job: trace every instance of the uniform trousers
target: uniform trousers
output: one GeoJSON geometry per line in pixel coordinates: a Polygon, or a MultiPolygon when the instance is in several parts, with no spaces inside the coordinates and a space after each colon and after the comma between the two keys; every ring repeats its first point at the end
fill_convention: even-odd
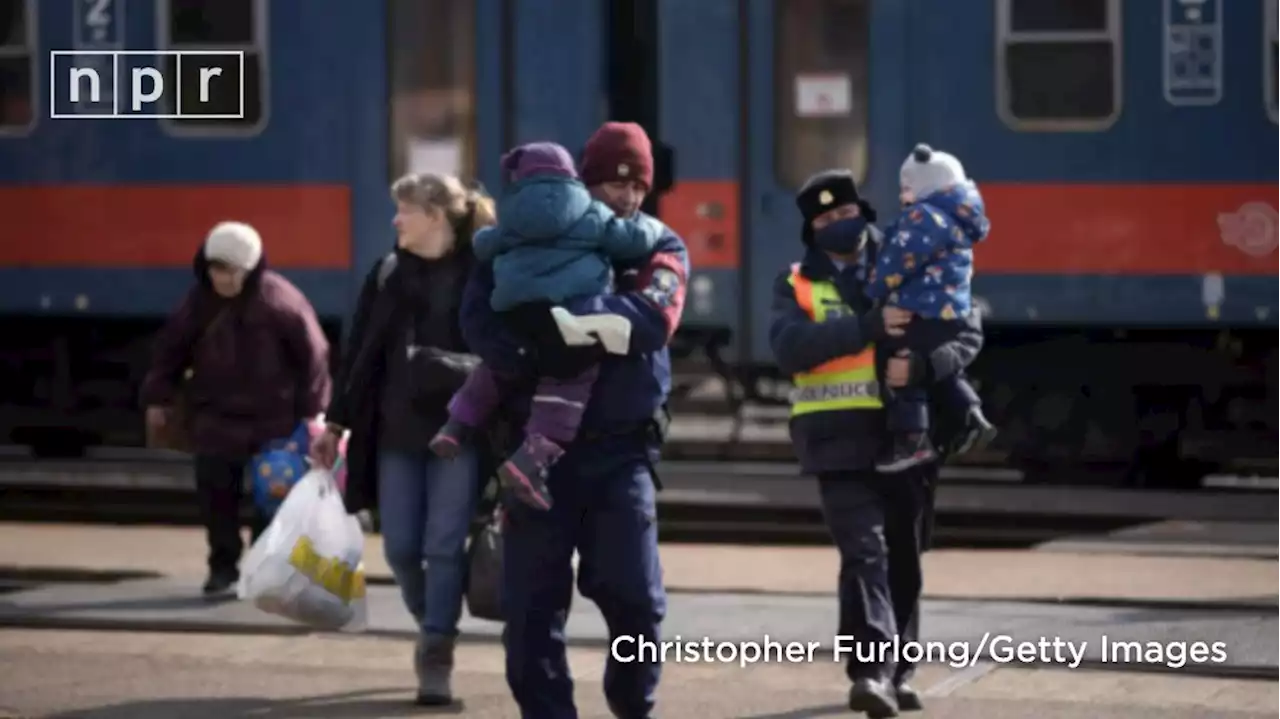
{"type": "Polygon", "coordinates": [[[651,473],[651,446],[644,439],[620,436],[586,439],[583,444],[572,447],[550,471],[547,484],[557,501],[547,513],[516,505],[507,509],[503,531],[503,606],[507,680],[523,719],[577,719],[574,685],[567,660],[565,630],[574,589],[573,554],[579,554],[577,585],[581,594],[599,606],[615,649],[606,662],[603,683],[607,702],[614,715],[623,719],[648,719],[655,705],[662,664],[654,656],[638,653],[638,641],[659,642],[667,605],[657,541],[655,479],[651,473]]]}
{"type": "Polygon", "coordinates": [[[839,585],[839,629],[841,645],[852,650],[844,655],[849,679],[874,678],[890,680],[896,686],[906,682],[914,673],[915,665],[893,649],[895,636],[899,638],[899,646],[918,640],[922,572],[921,555],[929,545],[933,516],[933,494],[938,468],[932,464],[889,475],[869,470],[822,473],[818,477],[823,514],[840,556],[839,585]]]}

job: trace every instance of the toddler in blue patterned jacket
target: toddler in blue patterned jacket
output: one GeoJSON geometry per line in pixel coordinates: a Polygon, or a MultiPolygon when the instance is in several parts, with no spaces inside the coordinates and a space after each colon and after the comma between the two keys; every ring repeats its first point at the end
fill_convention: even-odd
{"type": "MultiPolygon", "coordinates": [[[[920,144],[905,161],[900,172],[902,213],[886,233],[868,281],[867,293],[873,300],[911,311],[915,317],[907,326],[899,347],[927,357],[937,347],[952,340],[966,327],[962,319],[973,311],[970,285],[973,271],[973,246],[987,237],[990,229],[982,197],[956,157],[920,144]]],[[[897,472],[935,459],[936,451],[928,437],[929,425],[928,403],[930,378],[926,376],[888,394],[888,424],[894,442],[877,466],[881,472],[897,472]]],[[[959,452],[990,441],[996,432],[983,415],[977,393],[961,375],[944,379],[941,388],[947,411],[964,417],[965,431],[959,452]]],[[[927,369],[928,361],[917,365],[927,369]]]]}

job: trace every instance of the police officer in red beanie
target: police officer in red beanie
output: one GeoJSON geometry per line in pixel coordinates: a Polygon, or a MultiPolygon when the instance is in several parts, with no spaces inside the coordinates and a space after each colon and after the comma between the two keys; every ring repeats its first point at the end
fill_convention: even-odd
{"type": "Polygon", "coordinates": [[[644,130],[635,123],[607,123],[588,140],[583,155],[581,177],[597,198],[609,205],[621,216],[629,217],[637,213],[646,195],[653,185],[654,167],[651,142],[644,130]]]}
{"type": "MultiPolygon", "coordinates": [[[[514,503],[508,510],[503,543],[503,601],[507,680],[524,719],[577,719],[564,633],[573,587],[572,554],[579,553],[578,590],[597,604],[613,637],[628,637],[618,653],[625,658],[641,639],[658,642],[667,605],[657,540],[654,464],[661,444],[672,370],[667,345],[680,321],[690,268],[684,243],[659,221],[638,211],[654,180],[651,142],[639,125],[609,122],[599,129],[586,144],[579,174],[594,196],[622,216],[653,224],[660,238],[652,255],[630,266],[615,267],[615,294],[592,298],[592,307],[573,307],[574,314],[607,313],[625,316],[632,324],[629,355],[606,355],[595,349],[584,349],[586,361],[600,362],[599,375],[583,417],[578,439],[548,471],[545,481],[555,501],[549,511],[539,512],[514,503]]],[[[506,332],[491,310],[492,265],[479,263],[468,283],[461,311],[462,332],[470,347],[495,369],[524,367],[534,349],[506,332]]],[[[615,717],[646,719],[653,711],[661,664],[637,655],[634,662],[616,662],[611,651],[604,678],[605,696],[615,717]]],[[[504,410],[509,423],[522,427],[532,391],[504,410]]]]}

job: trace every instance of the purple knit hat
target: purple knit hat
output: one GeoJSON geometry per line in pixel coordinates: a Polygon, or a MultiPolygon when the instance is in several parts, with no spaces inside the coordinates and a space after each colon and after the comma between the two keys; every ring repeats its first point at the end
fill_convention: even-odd
{"type": "Polygon", "coordinates": [[[509,173],[514,181],[520,181],[530,177],[549,175],[578,178],[572,155],[562,145],[549,142],[538,142],[523,145],[515,148],[502,157],[502,169],[509,173]]]}

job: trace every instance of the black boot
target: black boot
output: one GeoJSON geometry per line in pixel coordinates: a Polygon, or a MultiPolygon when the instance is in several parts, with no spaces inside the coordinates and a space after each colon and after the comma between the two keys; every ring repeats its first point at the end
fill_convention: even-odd
{"type": "Polygon", "coordinates": [[[980,407],[974,406],[966,413],[964,430],[956,447],[955,454],[962,454],[975,450],[981,450],[991,443],[998,433],[996,429],[985,417],[980,407]]]}
{"type": "Polygon", "coordinates": [[[211,599],[224,598],[235,594],[239,578],[238,570],[219,570],[211,571],[209,576],[202,588],[202,592],[205,597],[211,599]]]}
{"type": "Polygon", "coordinates": [[[900,711],[919,711],[923,709],[923,704],[921,695],[912,687],[905,682],[897,686],[896,691],[896,700],[900,711]]]}
{"type": "Polygon", "coordinates": [[[848,704],[849,709],[855,712],[863,712],[871,719],[887,719],[898,715],[898,707],[894,692],[887,681],[878,679],[864,678],[855,680],[849,693],[848,704]]]}
{"type": "Polygon", "coordinates": [[[933,461],[937,456],[936,451],[926,433],[897,434],[893,440],[889,453],[876,463],[876,471],[883,473],[897,473],[933,461]]]}

